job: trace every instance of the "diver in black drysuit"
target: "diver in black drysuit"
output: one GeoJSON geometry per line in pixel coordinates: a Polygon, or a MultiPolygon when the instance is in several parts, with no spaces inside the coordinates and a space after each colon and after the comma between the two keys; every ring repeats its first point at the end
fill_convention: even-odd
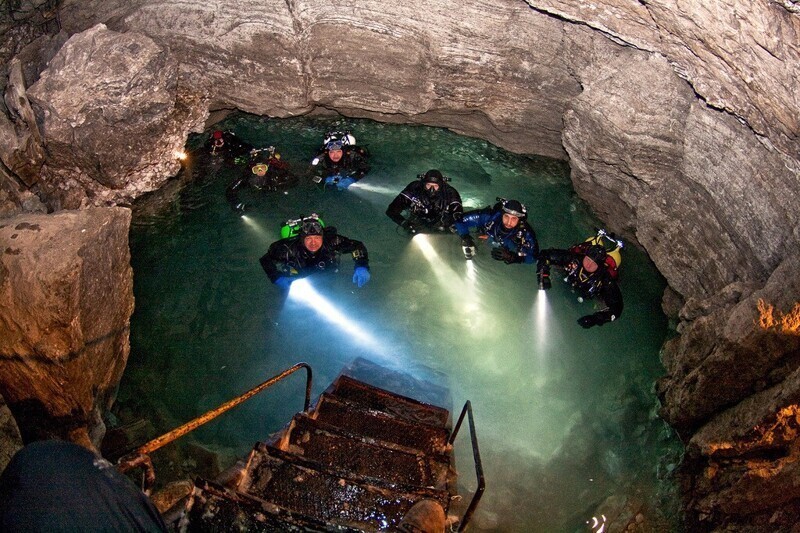
{"type": "Polygon", "coordinates": [[[225,162],[229,164],[235,164],[237,159],[244,157],[248,157],[254,147],[241,139],[233,132],[229,130],[214,130],[205,144],[205,149],[209,155],[217,157],[222,157],[225,162]]]}
{"type": "Polygon", "coordinates": [[[31,442],[16,453],[0,477],[0,531],[11,533],[62,531],[122,531],[155,532],[167,531],[164,521],[153,504],[142,491],[112,464],[77,444],[58,440],[31,442]]]}
{"type": "Polygon", "coordinates": [[[282,239],[273,243],[265,255],[260,258],[260,263],[272,283],[284,289],[288,289],[294,280],[318,272],[339,269],[339,256],[343,253],[350,253],[354,261],[353,283],[361,287],[368,282],[370,278],[367,249],[362,242],[339,235],[334,227],[322,227],[318,220],[306,219],[302,224],[299,235],[282,239]]]}
{"type": "Polygon", "coordinates": [[[599,326],[619,318],[623,309],[623,299],[617,280],[617,272],[613,262],[607,260],[608,254],[602,247],[585,242],[574,246],[569,249],[545,249],[540,251],[537,267],[540,288],[549,289],[551,285],[549,277],[551,265],[563,268],[566,274],[566,281],[578,293],[581,300],[586,299],[599,298],[605,304],[604,308],[592,314],[586,315],[578,319],[578,323],[584,328],[599,326]]]}
{"type": "Polygon", "coordinates": [[[242,212],[245,210],[245,203],[240,199],[239,192],[247,187],[262,191],[274,191],[286,189],[293,186],[297,183],[297,178],[290,173],[289,164],[281,160],[280,154],[276,152],[274,146],[262,149],[252,149],[249,155],[249,162],[243,169],[241,175],[232,182],[226,189],[226,198],[234,210],[242,212]]]}
{"type": "Polygon", "coordinates": [[[338,139],[328,143],[315,159],[315,182],[337,187],[339,190],[343,190],[362,178],[369,172],[370,168],[367,151],[363,146],[345,144],[338,139]]]}
{"type": "Polygon", "coordinates": [[[431,169],[414,181],[408,184],[389,205],[385,214],[411,235],[421,232],[455,232],[454,226],[455,222],[460,221],[463,214],[462,200],[457,190],[447,183],[448,178],[444,177],[439,170],[431,169]],[[406,217],[402,216],[404,212],[408,213],[406,217]]]}

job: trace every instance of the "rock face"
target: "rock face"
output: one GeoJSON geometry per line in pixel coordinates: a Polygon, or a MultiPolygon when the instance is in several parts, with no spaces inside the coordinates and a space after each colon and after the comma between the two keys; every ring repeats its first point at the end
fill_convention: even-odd
{"type": "Polygon", "coordinates": [[[335,4],[270,0],[265,2],[171,4],[159,2],[64,2],[61,19],[66,31],[80,32],[101,21],[117,32],[141,31],[182,59],[181,72],[187,83],[208,90],[214,107],[235,107],[251,113],[283,117],[307,112],[316,108],[333,109],[353,115],[445,126],[470,135],[480,136],[511,150],[564,158],[560,137],[561,117],[567,100],[580,92],[579,80],[574,75],[575,64],[563,50],[573,48],[581,51],[614,46],[602,37],[593,43],[594,33],[570,28],[554,18],[540,15],[521,2],[509,0],[497,2],[439,2],[395,5],[373,0],[345,7],[335,4]]]}
{"type": "Polygon", "coordinates": [[[132,32],[120,35],[100,25],[69,39],[50,62],[38,80],[27,91],[48,155],[41,170],[40,190],[53,208],[76,208],[87,205],[110,205],[128,202],[145,192],[156,189],[180,169],[179,157],[189,130],[198,128],[205,116],[202,111],[196,116],[192,114],[199,106],[189,104],[199,97],[195,94],[179,91],[177,64],[172,56],[146,36],[132,32]]]}
{"type": "Polygon", "coordinates": [[[129,210],[124,208],[96,208],[79,211],[67,211],[52,215],[24,215],[0,220],[0,376],[0,392],[20,425],[20,431],[25,442],[48,438],[70,440],[91,447],[100,443],[104,430],[100,414],[110,406],[129,353],[129,320],[133,307],[132,274],[128,244],[129,210]]]}
{"type": "Polygon", "coordinates": [[[23,445],[16,422],[1,395],[0,397],[0,472],[2,472],[10,461],[13,456],[23,445]]]}
{"type": "Polygon", "coordinates": [[[797,446],[797,397],[799,269],[792,262],[800,244],[800,51],[800,5],[792,0],[742,0],[699,2],[648,0],[411,1],[401,4],[364,0],[345,5],[301,1],[173,3],[160,0],[64,0],[59,19],[70,38],[41,73],[23,71],[11,88],[18,94],[0,134],[16,141],[0,154],[21,181],[38,188],[52,209],[124,202],[162,184],[179,167],[172,153],[212,110],[231,108],[278,117],[323,110],[390,121],[424,123],[478,136],[510,150],[569,159],[575,188],[610,226],[642,245],[669,282],[669,307],[680,309],[679,337],[667,343],[662,357],[668,374],[658,385],[663,415],[690,444],[683,473],[687,486],[687,509],[692,528],[788,529],[799,500],[790,483],[797,446]],[[763,497],[771,490],[781,490],[782,500],[763,497]]]}

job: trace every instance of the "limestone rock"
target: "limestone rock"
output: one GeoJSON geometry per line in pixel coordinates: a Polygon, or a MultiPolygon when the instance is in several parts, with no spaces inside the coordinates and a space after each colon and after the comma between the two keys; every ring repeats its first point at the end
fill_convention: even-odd
{"type": "Polygon", "coordinates": [[[17,117],[14,123],[4,115],[0,115],[0,157],[7,168],[19,178],[23,184],[29,187],[39,182],[39,173],[45,158],[45,152],[42,138],[34,114],[27,97],[22,64],[16,57],[9,65],[9,80],[5,96],[6,103],[13,116],[17,117]]]}
{"type": "Polygon", "coordinates": [[[344,10],[341,5],[270,0],[266,2],[214,3],[183,5],[152,1],[133,4],[96,1],[64,3],[61,20],[67,32],[81,32],[100,21],[119,32],[142,32],[181,56],[184,83],[207,88],[215,107],[235,107],[251,113],[283,117],[321,108],[388,121],[415,122],[447,127],[467,135],[480,136],[509,150],[565,158],[560,138],[561,118],[566,102],[581,90],[573,72],[587,50],[610,47],[604,38],[593,42],[592,34],[531,10],[525,3],[506,0],[488,6],[482,2],[397,4],[367,0],[344,10]]]}
{"type": "Polygon", "coordinates": [[[102,436],[100,413],[110,405],[129,354],[129,319],[133,308],[132,275],[128,245],[128,232],[131,214],[127,208],[111,208],[57,213],[53,215],[22,215],[0,221],[0,391],[16,419],[25,442],[47,438],[71,440],[87,446],[99,443],[102,436]]]}
{"type": "Polygon", "coordinates": [[[800,400],[800,370],[796,370],[779,385],[756,394],[714,418],[693,436],[687,447],[687,463],[684,468],[684,475],[693,486],[691,508],[697,523],[724,524],[746,524],[759,530],[789,530],[798,524],[797,514],[800,489],[796,483],[800,461],[800,448],[797,443],[800,429],[800,414],[797,407],[800,400]]]}
{"type": "Polygon", "coordinates": [[[27,92],[37,117],[48,153],[42,172],[41,190],[55,208],[75,208],[87,205],[107,205],[127,202],[144,192],[156,189],[180,169],[179,155],[189,131],[200,129],[206,112],[201,97],[189,91],[179,91],[177,63],[170,53],[145,36],[136,33],[118,34],[98,25],[83,33],[71,37],[58,52],[40,78],[27,92]]]}
{"type": "MultiPolygon", "coordinates": [[[[788,259],[778,268],[764,287],[753,292],[752,287],[735,285],[721,295],[704,304],[690,300],[682,312],[684,318],[698,316],[692,320],[685,322],[681,336],[666,343],[662,358],[669,374],[657,385],[663,400],[662,416],[684,435],[690,434],[716,413],[737,404],[751,395],[768,387],[778,386],[794,369],[800,356],[800,332],[797,325],[778,327],[773,326],[775,313],[785,315],[795,312],[800,292],[800,268],[793,259],[788,259]],[[706,308],[704,315],[692,310],[706,308]]],[[[787,381],[786,386],[792,388],[792,383],[787,381]]]]}
{"type": "Polygon", "coordinates": [[[601,61],[587,65],[582,72],[583,93],[572,101],[564,117],[563,143],[570,157],[573,184],[578,192],[604,220],[612,221],[616,229],[629,232],[638,226],[639,203],[675,179],[682,152],[682,137],[687,114],[693,98],[689,88],[677,77],[664,59],[656,56],[649,57],[624,49],[612,56],[603,57],[601,61]]]}
{"type": "Polygon", "coordinates": [[[23,447],[23,445],[19,431],[15,421],[2,396],[0,396],[0,472],[1,474],[15,453],[23,447]]]}
{"type": "Polygon", "coordinates": [[[725,110],[733,116],[739,117],[760,136],[765,138],[796,165],[797,157],[797,133],[800,129],[800,116],[797,112],[797,92],[796,81],[800,75],[800,49],[797,37],[800,32],[800,22],[796,2],[782,2],[739,0],[724,2],[683,2],[679,0],[662,0],[642,2],[619,0],[601,0],[589,3],[579,0],[527,0],[533,8],[597,29],[615,40],[644,50],[657,52],[667,58],[678,73],[690,83],[700,98],[713,108],[725,110]]]}

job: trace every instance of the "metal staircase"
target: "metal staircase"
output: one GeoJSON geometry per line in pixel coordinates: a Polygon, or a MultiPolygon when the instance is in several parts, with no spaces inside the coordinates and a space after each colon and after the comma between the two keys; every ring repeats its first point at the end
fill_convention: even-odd
{"type": "MultiPolygon", "coordinates": [[[[451,501],[458,501],[455,468],[452,461],[452,444],[466,414],[469,418],[478,487],[462,518],[449,518],[452,530],[464,530],[485,487],[469,401],[465,406],[453,432],[449,411],[371,385],[344,374],[340,375],[317,400],[313,408],[308,407],[311,373],[308,366],[306,409],[298,414],[279,432],[268,441],[257,443],[239,469],[224,482],[196,479],[194,491],[175,515],[174,528],[184,531],[399,531],[411,508],[420,501],[437,502],[446,517],[451,512],[451,501]]],[[[120,462],[123,470],[131,466],[146,466],[150,462],[140,459],[152,450],[148,443],[120,462]]],[[[285,378],[295,370],[296,365],[282,374],[285,378]]]]}

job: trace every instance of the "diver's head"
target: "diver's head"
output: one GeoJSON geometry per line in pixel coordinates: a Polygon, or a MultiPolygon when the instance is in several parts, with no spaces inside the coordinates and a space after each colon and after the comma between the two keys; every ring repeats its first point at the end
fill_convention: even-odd
{"type": "Polygon", "coordinates": [[[425,188],[427,194],[431,196],[437,195],[444,185],[445,179],[441,172],[436,169],[431,169],[424,174],[422,178],[425,188]]]}
{"type": "Polygon", "coordinates": [[[589,273],[595,273],[600,267],[600,266],[605,264],[605,259],[607,254],[603,247],[597,245],[593,245],[588,248],[582,262],[582,266],[585,271],[589,273]]]}
{"type": "Polygon", "coordinates": [[[320,221],[316,218],[309,217],[302,221],[300,231],[299,233],[303,240],[304,247],[310,252],[315,253],[322,247],[323,241],[323,227],[320,221]]]}
{"type": "Polygon", "coordinates": [[[343,153],[342,144],[339,140],[328,143],[326,147],[328,155],[332,162],[336,163],[342,159],[343,153]]]}
{"type": "Polygon", "coordinates": [[[304,237],[303,242],[304,247],[310,252],[315,253],[320,250],[323,244],[323,235],[308,235],[304,237]]]}
{"type": "Polygon", "coordinates": [[[219,130],[217,130],[212,133],[212,145],[216,148],[218,148],[224,145],[223,132],[219,130]]]}
{"type": "Polygon", "coordinates": [[[253,174],[258,175],[256,176],[262,177],[266,174],[268,169],[268,165],[264,163],[259,163],[254,165],[251,169],[253,174]]]}
{"type": "Polygon", "coordinates": [[[527,213],[526,207],[517,200],[501,200],[501,208],[503,212],[502,219],[503,226],[507,229],[515,229],[521,221],[525,220],[527,213]]]}

